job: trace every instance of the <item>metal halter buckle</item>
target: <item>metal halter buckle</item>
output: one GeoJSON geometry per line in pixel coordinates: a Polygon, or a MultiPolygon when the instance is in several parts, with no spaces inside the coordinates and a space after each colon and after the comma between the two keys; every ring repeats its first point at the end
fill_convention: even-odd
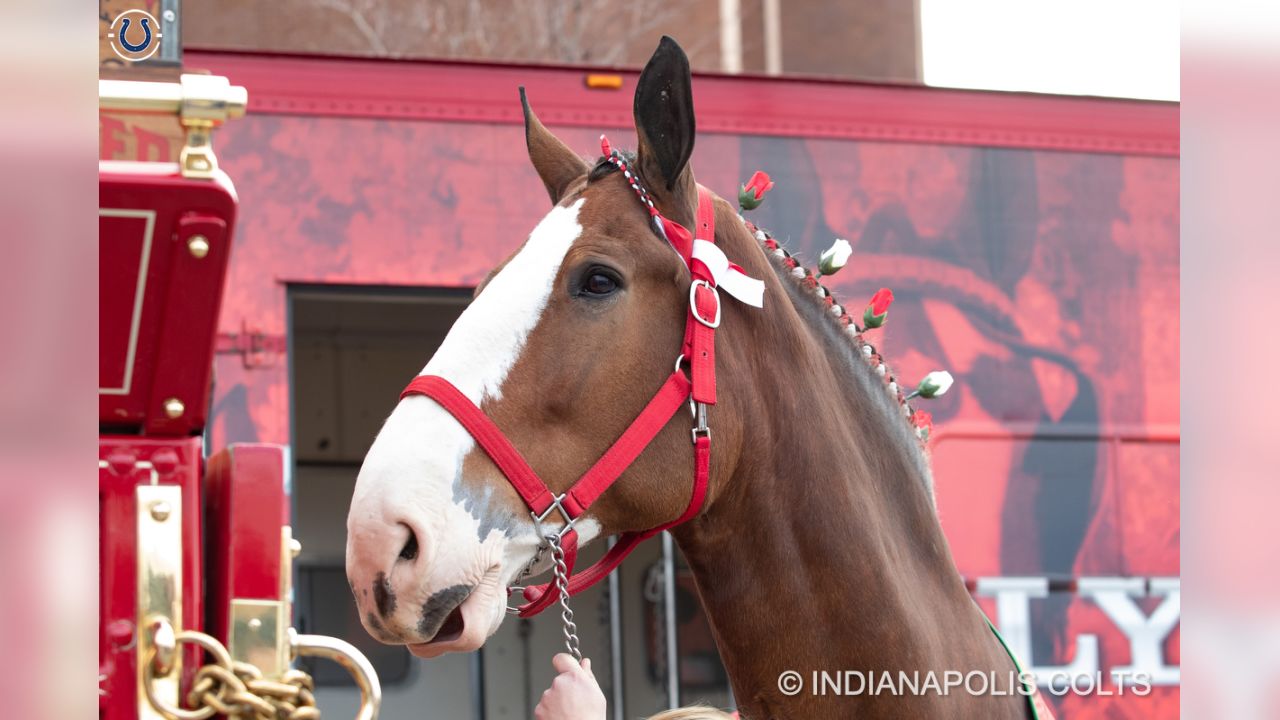
{"type": "MultiPolygon", "coordinates": [[[[557,496],[553,495],[553,502],[540,514],[530,511],[535,527],[535,532],[540,539],[540,543],[531,559],[516,578],[517,582],[531,575],[534,567],[541,561],[546,551],[551,548],[554,556],[557,547],[559,548],[564,535],[575,525],[577,518],[571,518],[562,503],[568,493],[563,493],[557,496]],[[558,509],[567,523],[557,531],[548,531],[543,529],[543,524],[552,511],[558,509]]],[[[508,597],[512,595],[522,595],[526,585],[511,585],[507,587],[508,597]]],[[[508,605],[506,609],[507,613],[519,615],[521,607],[508,605]]]]}
{"type": "Polygon", "coordinates": [[[682,353],[677,356],[674,367],[675,373],[680,371],[685,360],[685,357],[682,353]]]}
{"type": "Polygon", "coordinates": [[[534,521],[536,533],[542,538],[547,539],[554,537],[557,541],[562,539],[567,532],[573,527],[576,522],[577,518],[571,517],[562,502],[568,493],[563,493],[557,496],[553,495],[553,502],[540,514],[530,511],[530,514],[534,521]],[[564,526],[557,531],[548,532],[543,529],[543,523],[554,509],[559,511],[565,522],[564,526]]]}
{"type": "Polygon", "coordinates": [[[690,308],[692,316],[700,323],[712,329],[719,327],[721,320],[722,312],[722,306],[717,288],[705,280],[699,279],[695,279],[691,284],[689,296],[690,308]],[[696,301],[696,293],[699,285],[704,286],[710,290],[715,298],[716,306],[714,318],[709,321],[703,318],[699,312],[696,301]]]}

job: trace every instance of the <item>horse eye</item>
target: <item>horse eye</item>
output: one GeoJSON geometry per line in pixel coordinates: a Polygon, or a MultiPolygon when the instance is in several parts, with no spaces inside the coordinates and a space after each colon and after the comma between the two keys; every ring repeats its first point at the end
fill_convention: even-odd
{"type": "Polygon", "coordinates": [[[617,284],[615,280],[606,274],[597,272],[589,275],[584,284],[583,289],[586,294],[600,296],[607,295],[613,292],[617,289],[617,284]]]}

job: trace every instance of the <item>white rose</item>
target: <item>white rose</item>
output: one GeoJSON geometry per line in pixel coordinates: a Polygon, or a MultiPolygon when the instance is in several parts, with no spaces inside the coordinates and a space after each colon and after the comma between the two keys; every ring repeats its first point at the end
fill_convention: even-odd
{"type": "Polygon", "coordinates": [[[914,394],[927,398],[932,398],[944,395],[954,382],[952,375],[947,371],[934,371],[927,374],[919,384],[914,394]]]}
{"type": "Polygon", "coordinates": [[[822,275],[829,275],[833,274],[845,266],[852,253],[852,247],[847,240],[838,238],[830,248],[820,254],[818,265],[822,275]]]}

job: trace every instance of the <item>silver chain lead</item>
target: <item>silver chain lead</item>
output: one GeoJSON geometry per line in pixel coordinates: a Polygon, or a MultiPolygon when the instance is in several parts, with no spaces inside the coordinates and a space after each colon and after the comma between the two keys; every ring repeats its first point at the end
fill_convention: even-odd
{"type": "Polygon", "coordinates": [[[559,535],[551,534],[546,537],[552,555],[554,582],[558,592],[558,600],[562,610],[561,615],[566,647],[569,653],[581,664],[582,658],[573,611],[569,605],[568,570],[559,535]]]}

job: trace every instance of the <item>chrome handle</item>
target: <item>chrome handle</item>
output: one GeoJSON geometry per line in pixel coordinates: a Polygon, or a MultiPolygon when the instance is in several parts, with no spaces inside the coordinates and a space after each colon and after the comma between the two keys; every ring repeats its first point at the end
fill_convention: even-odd
{"type": "Polygon", "coordinates": [[[374,668],[367,658],[355,647],[346,641],[328,636],[301,634],[290,628],[289,633],[290,645],[294,656],[305,656],[318,657],[334,661],[347,670],[355,680],[361,692],[361,704],[355,720],[376,720],[379,714],[381,699],[381,687],[374,668]]]}

